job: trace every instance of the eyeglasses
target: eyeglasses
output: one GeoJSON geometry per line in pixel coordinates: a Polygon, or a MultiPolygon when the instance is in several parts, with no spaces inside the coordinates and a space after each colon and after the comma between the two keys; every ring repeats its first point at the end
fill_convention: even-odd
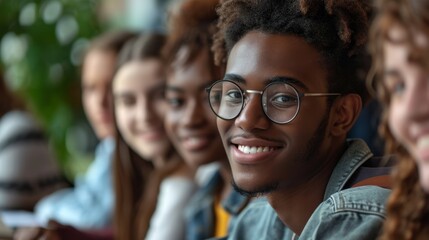
{"type": "Polygon", "coordinates": [[[210,87],[206,88],[208,96],[210,107],[217,117],[226,120],[232,120],[239,116],[239,115],[244,108],[248,100],[247,94],[260,94],[262,107],[265,114],[272,122],[279,124],[286,124],[292,121],[298,114],[302,97],[340,96],[340,93],[299,93],[294,86],[288,83],[280,82],[274,82],[267,85],[262,91],[252,90],[243,90],[234,82],[230,80],[220,80],[213,83],[210,87]]]}

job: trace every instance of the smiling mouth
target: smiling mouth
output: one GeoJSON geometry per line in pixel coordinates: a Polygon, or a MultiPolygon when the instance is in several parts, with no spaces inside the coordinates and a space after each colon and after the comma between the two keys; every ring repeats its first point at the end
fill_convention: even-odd
{"type": "Polygon", "coordinates": [[[429,161],[429,134],[418,139],[417,144],[417,152],[418,158],[425,159],[427,160],[425,161],[429,161]]]}
{"type": "Polygon", "coordinates": [[[195,151],[204,149],[208,147],[210,143],[210,137],[190,137],[183,139],[182,144],[185,149],[189,151],[195,151]]]}
{"type": "Polygon", "coordinates": [[[163,133],[160,131],[151,131],[149,132],[141,133],[140,136],[143,140],[150,141],[155,141],[161,139],[163,137],[163,133]]]}
{"type": "Polygon", "coordinates": [[[429,135],[427,136],[426,136],[419,138],[419,140],[417,142],[417,146],[420,148],[424,148],[429,147],[429,135]]]}
{"type": "Polygon", "coordinates": [[[265,146],[266,147],[260,146],[251,146],[241,145],[237,145],[237,149],[241,152],[247,154],[254,154],[266,152],[271,152],[276,150],[276,148],[275,147],[271,147],[265,146]]]}

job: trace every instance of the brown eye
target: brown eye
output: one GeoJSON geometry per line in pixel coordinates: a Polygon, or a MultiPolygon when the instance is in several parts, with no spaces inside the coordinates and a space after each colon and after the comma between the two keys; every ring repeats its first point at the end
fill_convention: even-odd
{"type": "Polygon", "coordinates": [[[115,97],[115,101],[116,105],[120,105],[128,107],[133,106],[136,102],[136,98],[132,96],[126,95],[121,96],[115,97]]]}
{"type": "Polygon", "coordinates": [[[397,84],[396,82],[392,88],[391,93],[394,94],[401,94],[405,89],[405,84],[402,82],[398,82],[397,84]]]}
{"type": "Polygon", "coordinates": [[[171,94],[167,93],[165,98],[169,106],[173,108],[180,108],[184,103],[184,99],[176,94],[171,94]]]}
{"type": "Polygon", "coordinates": [[[405,82],[400,80],[400,79],[395,78],[397,79],[391,79],[385,84],[388,92],[392,97],[395,96],[401,95],[404,92],[405,88],[405,82]]]}

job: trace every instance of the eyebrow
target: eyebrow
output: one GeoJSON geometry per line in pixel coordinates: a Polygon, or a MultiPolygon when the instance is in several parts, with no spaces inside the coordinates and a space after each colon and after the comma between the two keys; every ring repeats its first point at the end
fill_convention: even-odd
{"type": "Polygon", "coordinates": [[[306,85],[302,82],[297,79],[289,77],[281,76],[276,76],[269,79],[267,84],[272,83],[278,83],[278,82],[282,83],[286,83],[291,84],[293,85],[307,90],[308,89],[306,85]]]}
{"type": "Polygon", "coordinates": [[[246,83],[246,80],[242,77],[240,75],[236,74],[228,73],[230,74],[225,74],[224,78],[222,79],[224,80],[228,80],[233,81],[239,83],[244,83],[242,84],[246,83]]]}
{"type": "Polygon", "coordinates": [[[386,69],[383,73],[383,77],[400,77],[400,74],[398,70],[394,69],[386,69]]]}
{"type": "Polygon", "coordinates": [[[180,92],[184,92],[184,90],[182,88],[168,85],[166,85],[165,88],[166,91],[180,92]]]}
{"type": "MultiPolygon", "coordinates": [[[[165,87],[165,91],[170,91],[175,92],[182,93],[186,92],[186,89],[183,87],[172,86],[167,84],[165,87]]],[[[211,86],[209,85],[213,82],[209,82],[208,84],[202,85],[198,87],[198,89],[204,92],[204,89],[206,89],[206,87],[211,86]]]]}
{"type": "Polygon", "coordinates": [[[113,99],[118,99],[132,97],[133,95],[132,93],[126,92],[121,92],[117,93],[113,93],[113,99]]]}
{"type": "MultiPolygon", "coordinates": [[[[287,83],[304,89],[308,89],[306,85],[302,82],[296,79],[291,77],[281,76],[275,76],[270,78],[265,81],[265,85],[267,85],[273,83],[287,83]]],[[[226,80],[234,81],[235,82],[245,84],[246,82],[246,80],[241,76],[237,74],[233,74],[229,73],[227,75],[226,73],[223,79],[226,80]]]]}

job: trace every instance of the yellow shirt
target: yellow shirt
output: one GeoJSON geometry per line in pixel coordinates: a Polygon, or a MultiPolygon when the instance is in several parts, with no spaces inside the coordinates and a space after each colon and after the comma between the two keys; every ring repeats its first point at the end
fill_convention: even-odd
{"type": "Polygon", "coordinates": [[[227,236],[228,232],[228,225],[230,216],[228,212],[222,207],[221,202],[219,198],[217,195],[214,206],[215,220],[215,226],[214,231],[215,237],[219,238],[227,236]]]}

